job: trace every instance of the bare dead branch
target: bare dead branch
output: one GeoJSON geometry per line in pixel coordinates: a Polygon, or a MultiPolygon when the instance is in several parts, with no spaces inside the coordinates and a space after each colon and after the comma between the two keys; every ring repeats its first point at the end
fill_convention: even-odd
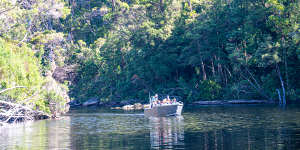
{"type": "Polygon", "coordinates": [[[241,73],[241,76],[248,81],[249,84],[259,93],[266,98],[270,100],[272,99],[268,96],[267,95],[260,86],[255,85],[250,79],[246,77],[241,73]]]}
{"type": "Polygon", "coordinates": [[[28,107],[13,103],[4,101],[0,101],[0,106],[2,106],[2,110],[0,114],[0,123],[12,123],[16,122],[21,121],[33,120],[41,118],[47,118],[51,117],[41,111],[37,111],[32,109],[28,107]]]}
{"type": "Polygon", "coordinates": [[[26,86],[16,86],[14,87],[8,88],[0,91],[0,94],[9,90],[11,90],[17,88],[26,88],[26,86]]]}
{"type": "Polygon", "coordinates": [[[3,10],[0,11],[0,15],[3,13],[7,12],[14,9],[16,6],[12,6],[14,7],[3,10]]]}

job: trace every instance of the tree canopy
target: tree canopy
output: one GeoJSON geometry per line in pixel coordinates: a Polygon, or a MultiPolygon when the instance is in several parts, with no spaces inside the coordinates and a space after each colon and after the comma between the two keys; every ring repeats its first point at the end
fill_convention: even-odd
{"type": "Polygon", "coordinates": [[[0,2],[0,49],[0,75],[1,89],[6,88],[8,83],[40,85],[42,80],[48,76],[53,76],[56,67],[68,68],[68,66],[73,66],[73,75],[60,83],[69,86],[69,94],[72,99],[84,101],[91,97],[96,97],[103,101],[120,101],[126,99],[146,99],[149,93],[158,93],[181,96],[183,101],[188,103],[199,100],[246,99],[255,99],[278,100],[278,90],[287,97],[288,101],[299,100],[300,90],[299,69],[300,49],[300,4],[298,0],[156,0],[53,0],[13,1],[5,0],[0,2]],[[19,77],[12,76],[9,72],[20,73],[19,77]],[[17,71],[16,68],[25,69],[30,68],[28,73],[21,70],[17,71]],[[9,71],[5,69],[13,66],[9,71]],[[14,54],[9,53],[12,49],[14,54]]]}

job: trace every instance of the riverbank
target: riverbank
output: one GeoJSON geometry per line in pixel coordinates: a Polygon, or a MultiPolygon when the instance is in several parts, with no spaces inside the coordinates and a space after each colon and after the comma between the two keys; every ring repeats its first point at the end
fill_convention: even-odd
{"type": "Polygon", "coordinates": [[[251,104],[276,104],[276,102],[275,101],[261,100],[214,100],[212,101],[197,101],[192,103],[192,104],[197,105],[231,105],[246,104],[250,105],[251,104]]]}
{"type": "MultiPolygon", "coordinates": [[[[71,109],[76,109],[82,107],[104,107],[112,109],[134,110],[139,110],[144,108],[145,103],[139,103],[138,100],[134,100],[115,102],[100,102],[99,100],[95,99],[89,99],[89,100],[83,103],[81,103],[77,101],[71,101],[69,104],[71,109]]],[[[202,101],[198,101],[191,103],[187,103],[185,104],[192,105],[250,105],[254,104],[271,105],[277,104],[278,103],[274,101],[262,100],[250,100],[241,99],[237,100],[222,100],[202,101]]]]}

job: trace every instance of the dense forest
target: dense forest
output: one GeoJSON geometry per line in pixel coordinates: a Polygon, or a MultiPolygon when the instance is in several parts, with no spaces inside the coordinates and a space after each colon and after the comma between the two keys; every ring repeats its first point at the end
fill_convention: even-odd
{"type": "Polygon", "coordinates": [[[185,103],[202,100],[249,99],[277,100],[285,97],[289,103],[300,99],[300,40],[300,2],[296,0],[1,0],[0,6],[0,99],[26,104],[49,113],[52,103],[63,109],[65,102],[74,99],[82,102],[94,97],[104,102],[111,101],[119,101],[133,99],[146,100],[149,93],[156,93],[180,96],[185,103]],[[16,88],[22,86],[26,88],[16,88]]]}

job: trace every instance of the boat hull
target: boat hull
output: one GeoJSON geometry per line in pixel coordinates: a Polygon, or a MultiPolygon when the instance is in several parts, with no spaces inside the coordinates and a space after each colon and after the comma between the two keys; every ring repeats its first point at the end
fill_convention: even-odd
{"type": "Polygon", "coordinates": [[[174,116],[180,116],[182,112],[183,104],[177,104],[175,105],[158,105],[151,108],[144,109],[144,115],[147,117],[157,117],[174,116]]]}

